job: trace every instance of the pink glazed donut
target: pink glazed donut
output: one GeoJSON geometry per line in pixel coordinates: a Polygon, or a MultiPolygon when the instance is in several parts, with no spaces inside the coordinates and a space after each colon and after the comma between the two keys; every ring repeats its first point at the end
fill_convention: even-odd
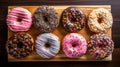
{"type": "Polygon", "coordinates": [[[25,31],[29,30],[30,26],[31,28],[32,22],[32,15],[27,9],[20,7],[15,7],[17,8],[13,8],[13,9],[9,11],[7,18],[7,24],[11,31],[17,32],[20,31],[25,31]]]}
{"type": "Polygon", "coordinates": [[[87,49],[87,44],[86,39],[82,36],[76,33],[71,33],[67,35],[66,35],[63,40],[62,42],[62,46],[63,50],[67,57],[72,58],[77,58],[82,56],[86,53],[87,49]]]}

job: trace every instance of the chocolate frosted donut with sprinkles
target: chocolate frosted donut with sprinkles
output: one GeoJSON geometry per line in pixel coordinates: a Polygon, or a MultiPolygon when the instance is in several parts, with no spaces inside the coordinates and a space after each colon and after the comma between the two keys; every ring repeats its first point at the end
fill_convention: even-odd
{"type": "Polygon", "coordinates": [[[95,34],[92,36],[91,36],[89,41],[88,42],[88,50],[91,55],[95,57],[95,58],[100,60],[105,58],[111,55],[113,51],[114,47],[114,43],[111,38],[107,35],[102,33],[98,33],[100,34],[95,34]]]}
{"type": "Polygon", "coordinates": [[[60,42],[58,37],[53,34],[49,33],[42,33],[44,34],[40,34],[39,37],[38,35],[35,41],[35,46],[37,54],[41,56],[42,58],[47,59],[54,58],[52,57],[57,56],[55,55],[59,52],[60,48],[60,42]]]}
{"type": "Polygon", "coordinates": [[[61,21],[62,19],[62,24],[66,31],[67,30],[69,32],[73,32],[71,33],[76,32],[77,32],[81,30],[85,25],[85,15],[83,11],[79,8],[75,7],[69,7],[65,9],[62,14],[61,21]]]}

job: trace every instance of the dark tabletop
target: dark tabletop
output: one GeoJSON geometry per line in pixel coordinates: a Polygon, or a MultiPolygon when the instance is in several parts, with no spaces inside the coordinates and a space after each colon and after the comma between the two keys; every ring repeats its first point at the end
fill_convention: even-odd
{"type": "Polygon", "coordinates": [[[70,67],[77,66],[81,66],[79,67],[83,66],[87,67],[91,66],[91,67],[95,66],[99,67],[103,66],[116,67],[120,65],[120,25],[119,27],[120,23],[120,0],[0,0],[0,64],[12,65],[17,66],[28,66],[32,67],[43,66],[53,66],[51,67],[55,66],[59,67],[64,66],[72,66],[70,67]],[[6,48],[5,50],[5,45],[7,38],[7,29],[6,20],[7,10],[7,6],[11,6],[9,5],[15,5],[13,6],[20,5],[26,5],[30,6],[35,5],[111,5],[112,7],[112,12],[114,20],[113,26],[112,29],[112,38],[115,43],[115,47],[112,58],[113,60],[110,62],[85,62],[87,61],[83,62],[21,62],[23,63],[19,62],[16,63],[8,62],[7,57],[6,48]]]}

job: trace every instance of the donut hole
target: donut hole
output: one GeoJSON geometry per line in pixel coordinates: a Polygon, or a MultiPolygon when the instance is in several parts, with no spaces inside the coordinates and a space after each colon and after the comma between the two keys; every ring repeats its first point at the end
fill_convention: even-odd
{"type": "Polygon", "coordinates": [[[47,42],[45,45],[46,48],[49,48],[50,46],[49,42],[48,44],[47,42]]]}
{"type": "Polygon", "coordinates": [[[23,46],[23,43],[22,42],[18,42],[17,46],[20,48],[24,47],[23,46]]]}
{"type": "Polygon", "coordinates": [[[76,44],[72,44],[72,47],[76,47],[78,45],[76,44]]]}
{"type": "Polygon", "coordinates": [[[73,22],[77,22],[76,18],[74,17],[72,17],[71,20],[73,22]]]}
{"type": "Polygon", "coordinates": [[[22,18],[17,18],[17,21],[20,22],[22,21],[22,18]]]}
{"type": "Polygon", "coordinates": [[[103,47],[103,44],[99,44],[99,47],[103,47]]]}
{"type": "Polygon", "coordinates": [[[98,23],[102,23],[102,17],[100,18],[98,18],[98,23]]]}
{"type": "Polygon", "coordinates": [[[48,20],[47,16],[43,16],[44,21],[47,22],[48,22],[48,20]]]}

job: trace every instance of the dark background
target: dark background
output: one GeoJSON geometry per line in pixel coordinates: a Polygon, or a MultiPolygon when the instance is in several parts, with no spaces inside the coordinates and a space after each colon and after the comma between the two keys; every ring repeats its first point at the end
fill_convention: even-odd
{"type": "Polygon", "coordinates": [[[30,67],[51,66],[51,67],[55,66],[59,67],[64,66],[69,66],[73,67],[74,66],[78,66],[83,67],[81,66],[90,67],[97,67],[95,66],[99,67],[104,66],[109,67],[107,66],[112,67],[120,67],[120,57],[119,59],[120,55],[120,25],[119,27],[120,23],[120,0],[2,0],[2,1],[0,0],[0,64],[6,65],[17,66],[28,66],[26,67],[30,66],[30,67]],[[33,6],[38,5],[111,5],[112,7],[112,13],[114,20],[114,21],[112,29],[112,38],[115,43],[115,48],[113,54],[113,60],[109,62],[94,62],[90,61],[80,62],[8,62],[7,57],[6,48],[5,50],[5,45],[7,38],[7,29],[6,20],[7,10],[7,6],[11,6],[12,5],[16,6],[19,5],[26,5],[30,6],[35,5],[33,6]]]}

